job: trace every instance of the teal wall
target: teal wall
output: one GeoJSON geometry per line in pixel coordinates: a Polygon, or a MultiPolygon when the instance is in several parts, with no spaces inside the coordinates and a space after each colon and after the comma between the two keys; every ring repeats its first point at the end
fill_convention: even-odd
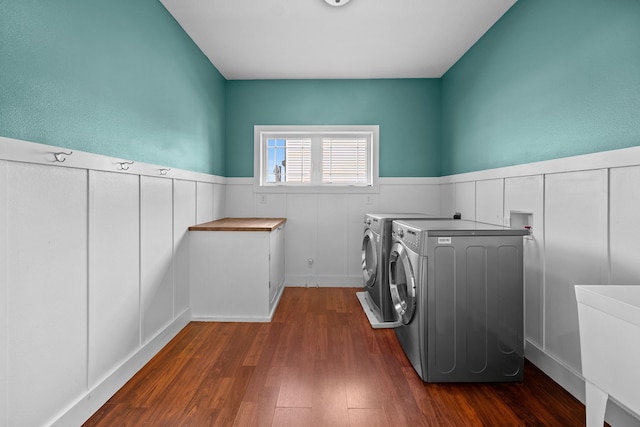
{"type": "Polygon", "coordinates": [[[442,77],[442,171],[443,175],[473,171],[640,145],[640,0],[519,0],[496,25],[442,77]]]}
{"type": "Polygon", "coordinates": [[[380,177],[417,177],[440,176],[440,79],[384,79],[379,80],[285,80],[227,81],[226,127],[227,131],[226,156],[226,169],[228,177],[253,177],[253,125],[380,125],[379,141],[380,177]]]}
{"type": "Polygon", "coordinates": [[[19,0],[2,2],[0,14],[0,135],[8,137],[195,171],[224,175],[224,130],[225,80],[157,0],[61,0],[55,1],[19,0]]]}
{"type": "Polygon", "coordinates": [[[448,175],[640,145],[640,0],[520,0],[440,79],[225,81],[157,0],[62,0],[54,2],[23,0],[2,3],[0,20],[0,135],[13,138],[229,177],[253,176],[253,125],[322,124],[380,124],[380,177],[415,177],[448,175]]]}

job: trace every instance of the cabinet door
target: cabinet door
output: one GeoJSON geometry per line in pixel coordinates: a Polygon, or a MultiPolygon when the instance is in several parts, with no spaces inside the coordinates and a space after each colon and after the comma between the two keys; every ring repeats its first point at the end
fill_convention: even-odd
{"type": "Polygon", "coordinates": [[[173,270],[172,261],[173,241],[172,206],[172,180],[168,179],[141,176],[141,277],[142,331],[143,343],[154,337],[161,330],[173,320],[173,270]]]}
{"type": "Polygon", "coordinates": [[[7,173],[7,241],[1,243],[7,245],[7,278],[8,314],[7,347],[1,350],[7,352],[8,378],[8,426],[46,425],[64,408],[84,393],[87,385],[87,171],[78,169],[19,163],[9,163],[7,173]]]}
{"type": "Polygon", "coordinates": [[[90,231],[89,276],[89,386],[94,386],[113,369],[118,366],[140,346],[140,332],[139,233],[139,177],[135,175],[94,171],[89,171],[90,194],[89,199],[89,227],[90,231]]]}

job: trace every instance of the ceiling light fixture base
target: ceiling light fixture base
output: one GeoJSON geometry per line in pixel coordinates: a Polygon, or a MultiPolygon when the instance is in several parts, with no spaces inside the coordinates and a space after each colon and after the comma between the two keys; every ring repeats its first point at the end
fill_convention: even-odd
{"type": "Polygon", "coordinates": [[[343,6],[349,2],[351,0],[325,0],[326,3],[332,6],[343,6]]]}

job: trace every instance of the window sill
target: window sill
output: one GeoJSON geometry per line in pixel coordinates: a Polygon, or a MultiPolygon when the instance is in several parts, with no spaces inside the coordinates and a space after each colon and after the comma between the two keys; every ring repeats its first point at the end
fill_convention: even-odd
{"type": "Polygon", "coordinates": [[[296,186],[286,185],[260,186],[259,183],[254,182],[253,188],[255,193],[268,193],[285,194],[289,193],[294,194],[372,194],[379,193],[379,188],[377,180],[375,180],[373,186],[296,186]]]}

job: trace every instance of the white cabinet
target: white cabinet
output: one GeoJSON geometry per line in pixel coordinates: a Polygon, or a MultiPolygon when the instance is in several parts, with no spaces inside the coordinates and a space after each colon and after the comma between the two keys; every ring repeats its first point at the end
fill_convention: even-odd
{"type": "Polygon", "coordinates": [[[273,315],[284,285],[284,218],[256,218],[238,219],[226,218],[190,228],[191,290],[190,288],[192,313],[195,320],[249,321],[270,321],[273,315]],[[266,226],[261,227],[251,227],[256,221],[266,226]]]}

